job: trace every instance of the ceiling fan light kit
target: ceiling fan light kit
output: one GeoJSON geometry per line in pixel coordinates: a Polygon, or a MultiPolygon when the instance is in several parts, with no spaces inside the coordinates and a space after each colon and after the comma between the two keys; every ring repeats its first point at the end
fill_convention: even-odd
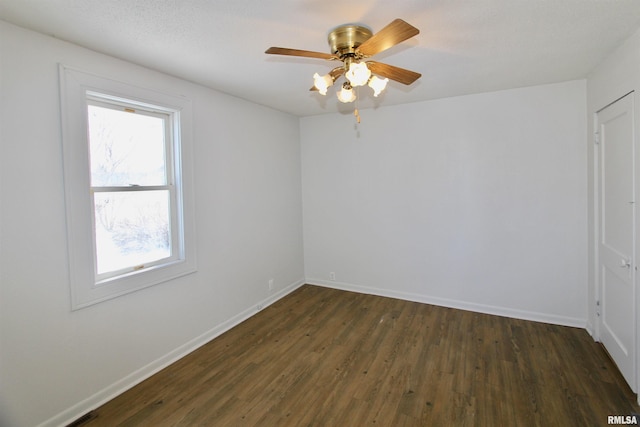
{"type": "Polygon", "coordinates": [[[326,95],[328,89],[343,75],[347,81],[343,83],[341,88],[337,93],[338,99],[344,103],[353,102],[356,98],[354,88],[367,85],[373,90],[376,98],[385,88],[390,79],[409,86],[422,75],[418,73],[386,64],[373,61],[365,61],[370,57],[394,46],[418,34],[419,30],[401,19],[396,19],[375,34],[367,26],[352,24],[348,24],[337,27],[328,33],[328,42],[331,50],[330,54],[318,52],[276,47],[269,48],[265,53],[342,61],[343,65],[335,68],[325,75],[314,74],[314,85],[310,90],[317,91],[322,95],[326,95]]]}

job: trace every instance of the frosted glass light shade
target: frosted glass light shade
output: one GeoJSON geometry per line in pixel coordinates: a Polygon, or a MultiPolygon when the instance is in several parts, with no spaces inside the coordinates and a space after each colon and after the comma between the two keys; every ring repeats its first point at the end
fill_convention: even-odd
{"type": "Polygon", "coordinates": [[[387,78],[381,79],[376,76],[373,76],[370,80],[368,84],[374,91],[374,97],[376,97],[385,89],[389,79],[387,78]]]}
{"type": "Polygon", "coordinates": [[[365,85],[371,76],[371,72],[363,61],[358,63],[353,63],[349,66],[349,70],[345,74],[346,79],[350,82],[351,86],[356,87],[365,85]]]}
{"type": "Polygon", "coordinates": [[[353,89],[343,86],[341,90],[337,93],[338,100],[344,103],[348,103],[353,102],[356,98],[355,94],[353,90],[353,89]]]}
{"type": "Polygon", "coordinates": [[[314,85],[321,95],[326,95],[328,87],[333,86],[333,78],[328,74],[321,76],[316,72],[313,77],[314,77],[314,85]]]}

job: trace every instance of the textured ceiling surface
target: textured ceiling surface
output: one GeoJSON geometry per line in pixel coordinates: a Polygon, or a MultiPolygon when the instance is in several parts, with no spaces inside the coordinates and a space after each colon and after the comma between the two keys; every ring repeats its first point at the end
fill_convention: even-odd
{"type": "Polygon", "coordinates": [[[392,81],[380,98],[373,98],[367,87],[359,93],[359,108],[389,105],[584,78],[603,58],[640,26],[640,0],[397,0],[393,2],[378,0],[48,0],[0,0],[0,19],[119,58],[189,80],[217,90],[300,116],[350,110],[354,107],[338,103],[332,88],[325,97],[310,91],[313,73],[326,74],[336,63],[317,59],[264,55],[268,46],[275,46],[328,52],[327,35],[332,28],[345,23],[361,23],[377,31],[396,18],[401,18],[420,29],[420,35],[373,57],[377,61],[420,72],[423,76],[409,87],[392,81]]]}

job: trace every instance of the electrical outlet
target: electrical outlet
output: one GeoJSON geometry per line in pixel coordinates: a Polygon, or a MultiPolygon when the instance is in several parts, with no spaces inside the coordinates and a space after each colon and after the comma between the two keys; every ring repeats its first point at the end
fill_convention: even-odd
{"type": "Polygon", "coordinates": [[[330,272],[329,275],[329,279],[332,280],[332,281],[336,279],[335,274],[335,272],[330,272]]]}
{"type": "Polygon", "coordinates": [[[269,290],[273,290],[274,284],[274,279],[269,279],[268,284],[268,286],[269,290]]]}

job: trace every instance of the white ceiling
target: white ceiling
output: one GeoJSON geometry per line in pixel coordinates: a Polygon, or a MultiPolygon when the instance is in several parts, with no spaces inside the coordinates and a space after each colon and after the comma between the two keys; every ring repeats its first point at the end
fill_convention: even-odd
{"type": "Polygon", "coordinates": [[[337,25],[354,22],[367,25],[375,32],[397,17],[420,29],[419,35],[374,57],[378,61],[420,72],[423,76],[410,87],[391,82],[380,98],[373,98],[366,87],[360,94],[360,107],[396,104],[582,78],[613,49],[640,26],[640,0],[360,0],[0,0],[0,19],[207,86],[214,89],[300,116],[340,111],[351,112],[353,107],[338,103],[333,89],[324,97],[309,90],[314,72],[327,73],[336,63],[321,60],[268,55],[263,52],[270,46],[275,46],[328,52],[327,33],[337,25]]]}

